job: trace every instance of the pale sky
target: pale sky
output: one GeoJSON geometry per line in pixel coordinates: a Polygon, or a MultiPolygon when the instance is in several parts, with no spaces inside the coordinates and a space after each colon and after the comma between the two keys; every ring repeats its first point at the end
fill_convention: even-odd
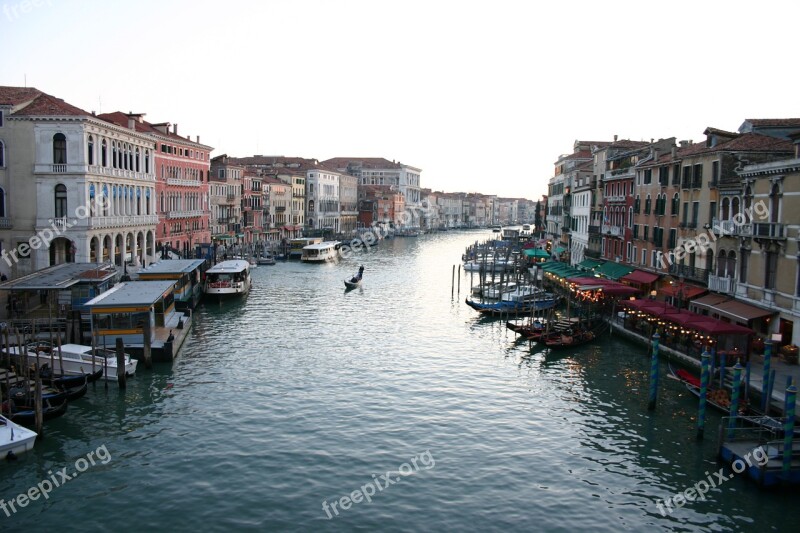
{"type": "Polygon", "coordinates": [[[282,155],[324,159],[340,156],[383,157],[422,168],[421,185],[435,190],[477,192],[535,199],[544,194],[558,155],[571,152],[574,140],[611,140],[613,135],[638,140],[666,137],[699,141],[706,126],[736,130],[745,118],[799,117],[796,36],[800,2],[676,1],[444,1],[390,0],[138,1],[0,0],[0,85],[32,86],[91,112],[144,112],[148,121],[179,123],[179,133],[215,147],[213,155],[282,155]]]}

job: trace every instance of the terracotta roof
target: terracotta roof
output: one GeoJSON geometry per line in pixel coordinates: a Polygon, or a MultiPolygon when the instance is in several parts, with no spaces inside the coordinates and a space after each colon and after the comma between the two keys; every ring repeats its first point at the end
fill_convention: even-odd
{"type": "Polygon", "coordinates": [[[42,93],[36,88],[18,87],[0,86],[0,105],[10,105],[15,106],[31,100],[42,93]]]}
{"type": "Polygon", "coordinates": [[[636,141],[625,139],[621,139],[610,144],[611,147],[618,148],[639,148],[644,147],[649,145],[650,143],[643,141],[636,141]]]}
{"type": "Polygon", "coordinates": [[[90,116],[90,113],[53,96],[40,92],[32,101],[12,114],[16,116],[90,116]]]}
{"type": "Polygon", "coordinates": [[[362,168],[371,169],[399,169],[403,166],[398,162],[390,161],[384,158],[372,158],[350,157],[337,157],[323,161],[324,164],[333,168],[347,168],[350,164],[354,164],[362,168]]]}
{"type": "Polygon", "coordinates": [[[591,159],[592,155],[590,151],[584,150],[585,151],[580,151],[567,155],[564,157],[559,159],[559,161],[569,160],[576,159],[591,159]]]}
{"type": "MultiPolygon", "coordinates": [[[[135,131],[138,132],[170,138],[176,142],[180,142],[193,145],[208,148],[212,148],[193,141],[189,138],[174,133],[169,129],[170,123],[165,123],[167,126],[167,133],[156,128],[154,123],[151,123],[143,119],[135,119],[135,131]]],[[[97,115],[97,118],[116,125],[127,128],[129,121],[129,114],[118,111],[116,112],[106,113],[97,115]]]]}
{"type": "Polygon", "coordinates": [[[255,155],[246,157],[231,157],[230,159],[233,164],[263,168],[276,171],[286,171],[303,172],[313,169],[326,170],[334,172],[338,172],[338,170],[315,159],[296,157],[255,155]]]}
{"type": "Polygon", "coordinates": [[[756,127],[776,127],[789,128],[796,127],[800,130],[800,118],[782,118],[780,119],[745,119],[745,121],[756,127]]]}

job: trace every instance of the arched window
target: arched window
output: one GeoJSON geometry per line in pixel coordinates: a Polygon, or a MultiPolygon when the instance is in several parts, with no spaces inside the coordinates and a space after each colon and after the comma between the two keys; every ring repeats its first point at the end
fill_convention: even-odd
{"type": "Polygon", "coordinates": [[[150,173],[150,154],[149,150],[145,150],[144,155],[144,172],[146,173],[150,173]]]}
{"type": "Polygon", "coordinates": [[[65,218],[67,215],[67,190],[66,186],[62,184],[58,184],[55,188],[55,218],[65,218]]]}
{"type": "Polygon", "coordinates": [[[100,156],[101,162],[101,166],[105,167],[109,166],[106,164],[108,163],[107,158],[107,141],[103,138],[101,145],[101,152],[100,156]]]}
{"type": "Polygon", "coordinates": [[[736,273],[736,255],[734,251],[730,251],[728,254],[727,261],[726,272],[726,276],[731,278],[735,277],[736,273]]]}
{"type": "Polygon", "coordinates": [[[127,145],[128,166],[127,167],[128,170],[134,170],[134,164],[133,151],[131,145],[127,145]]]}
{"type": "Polygon", "coordinates": [[[679,194],[675,193],[672,200],[671,211],[671,215],[678,216],[679,212],[679,205],[680,203],[679,198],[679,194]]]}
{"type": "Polygon", "coordinates": [[[118,168],[118,160],[117,145],[116,141],[112,141],[112,168],[118,168]]]}
{"type": "Polygon", "coordinates": [[[94,140],[91,134],[88,138],[88,142],[87,147],[88,148],[87,155],[87,165],[94,165],[94,140]]]}
{"type": "Polygon", "coordinates": [[[4,144],[1,140],[0,143],[0,168],[4,167],[5,166],[4,159],[4,144]]]}
{"type": "Polygon", "coordinates": [[[776,182],[772,187],[770,194],[770,222],[775,223],[779,222],[780,198],[780,190],[779,186],[776,182]]]}
{"type": "Polygon", "coordinates": [[[5,193],[4,189],[0,188],[0,217],[6,217],[5,200],[5,193]]]}
{"type": "Polygon", "coordinates": [[[640,212],[640,197],[641,196],[637,195],[634,202],[634,212],[637,214],[641,213],[640,212]]]}
{"type": "Polygon", "coordinates": [[[750,186],[746,186],[744,194],[744,202],[743,200],[744,208],[744,215],[746,218],[745,222],[751,222],[752,218],[750,211],[751,211],[752,197],[752,191],[750,186]]]}
{"type": "Polygon", "coordinates": [[[645,202],[644,210],[644,214],[650,214],[651,208],[651,198],[649,194],[648,194],[646,199],[645,202]]]}
{"type": "Polygon", "coordinates": [[[738,213],[739,215],[740,201],[738,197],[734,197],[731,201],[731,219],[734,219],[739,220],[739,217],[737,217],[738,213]]]}
{"type": "Polygon", "coordinates": [[[722,201],[721,208],[721,220],[726,221],[730,220],[730,202],[729,198],[725,197],[722,201]]]}
{"type": "Polygon", "coordinates": [[[727,263],[727,254],[725,250],[720,250],[718,254],[717,262],[716,275],[722,278],[725,274],[727,263]]]}
{"type": "Polygon", "coordinates": [[[140,170],[140,149],[137,147],[135,151],[135,156],[134,160],[135,166],[134,170],[137,172],[141,171],[140,170]]]}
{"type": "Polygon", "coordinates": [[[67,151],[66,138],[63,133],[58,133],[53,136],[53,164],[57,164],[61,165],[67,163],[67,151]]]}

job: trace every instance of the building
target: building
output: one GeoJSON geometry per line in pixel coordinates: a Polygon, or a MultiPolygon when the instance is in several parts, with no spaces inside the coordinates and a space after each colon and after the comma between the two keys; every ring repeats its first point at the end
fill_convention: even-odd
{"type": "Polygon", "coordinates": [[[381,228],[383,234],[400,227],[398,221],[402,219],[405,212],[405,198],[402,193],[393,186],[383,185],[367,185],[358,187],[359,195],[359,222],[361,227],[367,227],[376,226],[381,228]]]}
{"type": "Polygon", "coordinates": [[[115,112],[98,115],[102,119],[112,123],[150,136],[156,143],[154,166],[156,177],[155,189],[158,224],[156,235],[157,252],[165,256],[170,253],[185,257],[198,257],[200,247],[211,245],[211,233],[208,202],[209,190],[210,154],[213,148],[201,143],[198,135],[193,142],[189,137],[178,136],[178,125],[166,122],[153,124],[144,120],[144,114],[115,112]]]}
{"type": "Polygon", "coordinates": [[[339,195],[340,217],[340,233],[345,236],[349,236],[354,235],[358,226],[358,178],[344,173],[339,173],[339,195]]]}
{"type": "Polygon", "coordinates": [[[437,192],[436,195],[443,227],[449,229],[461,228],[462,224],[462,196],[457,193],[451,193],[437,192]]]}
{"type": "Polygon", "coordinates": [[[244,235],[242,231],[242,202],[243,178],[245,170],[244,166],[237,164],[235,160],[225,154],[212,158],[210,167],[209,192],[209,205],[212,234],[212,240],[217,244],[229,245],[242,242],[244,235]]]}
{"type": "Polygon", "coordinates": [[[0,241],[4,260],[0,262],[0,270],[12,279],[48,266],[67,262],[112,262],[121,267],[126,260],[139,264],[153,261],[156,256],[156,207],[154,155],[156,144],[152,137],[125,126],[113,124],[71,104],[33,88],[0,87],[0,221],[0,241]]]}
{"type": "Polygon", "coordinates": [[[326,166],[337,171],[355,176],[359,179],[359,185],[381,185],[394,186],[403,194],[405,206],[409,213],[406,227],[419,229],[421,225],[421,194],[420,181],[421,169],[393,161],[389,161],[383,158],[365,158],[337,157],[321,162],[326,166]]]}

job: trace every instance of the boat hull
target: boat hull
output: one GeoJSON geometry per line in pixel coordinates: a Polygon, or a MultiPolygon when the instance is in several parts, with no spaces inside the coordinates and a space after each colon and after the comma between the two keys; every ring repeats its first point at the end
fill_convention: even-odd
{"type": "Polygon", "coordinates": [[[5,417],[0,416],[0,459],[6,458],[10,454],[18,455],[30,450],[33,448],[37,434],[33,431],[19,425],[10,420],[5,417]]]}

